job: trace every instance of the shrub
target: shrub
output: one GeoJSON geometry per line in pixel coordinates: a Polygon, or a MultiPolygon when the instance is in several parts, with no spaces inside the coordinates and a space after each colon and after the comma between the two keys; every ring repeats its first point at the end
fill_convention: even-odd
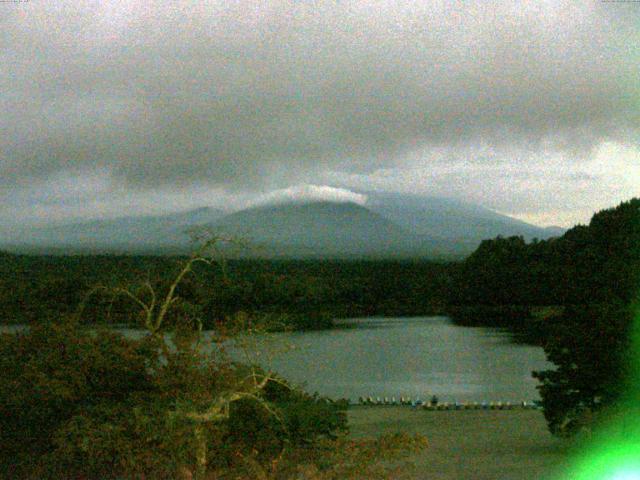
{"type": "Polygon", "coordinates": [[[233,468],[243,458],[251,456],[267,464],[287,449],[312,444],[322,438],[334,438],[346,429],[346,405],[293,389],[283,380],[250,366],[224,361],[215,362],[200,351],[196,343],[184,340],[162,348],[164,340],[150,335],[140,340],[129,339],[118,333],[102,330],[88,330],[72,321],[36,325],[25,331],[3,337],[0,352],[0,395],[2,410],[0,417],[0,462],[4,476],[18,478],[137,478],[147,474],[155,478],[174,478],[180,472],[202,472],[202,468],[233,468]]]}
{"type": "Polygon", "coordinates": [[[84,332],[72,321],[56,323],[45,323],[31,326],[29,330],[11,334],[4,334],[0,342],[0,396],[2,413],[0,417],[0,450],[4,457],[36,456],[51,449],[54,432],[80,411],[106,401],[116,403],[124,401],[135,392],[145,392],[153,388],[146,366],[149,358],[142,342],[124,339],[121,335],[103,330],[90,333],[84,332]]]}

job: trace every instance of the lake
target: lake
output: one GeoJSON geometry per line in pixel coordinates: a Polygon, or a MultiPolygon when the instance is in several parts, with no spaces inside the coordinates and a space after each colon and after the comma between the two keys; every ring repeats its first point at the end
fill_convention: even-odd
{"type": "MultiPolygon", "coordinates": [[[[442,402],[504,401],[517,402],[539,398],[531,371],[551,368],[541,348],[513,343],[509,333],[496,328],[456,326],[448,317],[416,317],[412,318],[370,318],[339,320],[340,328],[318,331],[265,334],[249,338],[249,358],[310,391],[334,398],[347,398],[355,402],[360,396],[384,397],[418,396],[424,400],[435,394],[442,402]]],[[[0,326],[4,332],[24,328],[20,326],[0,326]]],[[[138,336],[143,332],[124,329],[126,335],[138,336]]]]}
{"type": "Polygon", "coordinates": [[[495,328],[455,326],[448,317],[417,317],[412,318],[370,318],[343,320],[339,323],[348,328],[319,331],[269,334],[255,340],[256,357],[263,366],[270,368],[309,391],[336,398],[348,398],[354,401],[361,396],[385,397],[416,396],[426,399],[435,393],[441,401],[515,401],[539,399],[531,371],[551,368],[540,347],[512,343],[509,333],[495,328]]]}

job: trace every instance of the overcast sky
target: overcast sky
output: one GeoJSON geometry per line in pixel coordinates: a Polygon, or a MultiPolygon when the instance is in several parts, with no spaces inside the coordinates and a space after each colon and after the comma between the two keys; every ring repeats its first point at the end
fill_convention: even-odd
{"type": "Polygon", "coordinates": [[[588,1],[440,1],[252,1],[31,0],[25,3],[0,3],[0,220],[6,222],[167,212],[205,205],[238,208],[262,198],[301,194],[361,199],[348,190],[390,190],[460,198],[542,225],[568,225],[588,221],[594,211],[640,194],[640,3],[588,1]]]}

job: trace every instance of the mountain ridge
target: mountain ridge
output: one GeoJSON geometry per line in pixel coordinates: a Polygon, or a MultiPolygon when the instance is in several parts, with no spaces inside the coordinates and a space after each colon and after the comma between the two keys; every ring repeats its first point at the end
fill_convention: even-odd
{"type": "Polygon", "coordinates": [[[166,215],[128,216],[105,220],[97,220],[23,230],[10,243],[42,249],[135,253],[155,252],[162,253],[189,251],[188,228],[199,226],[248,240],[259,247],[246,255],[286,257],[443,257],[461,256],[471,253],[481,240],[498,236],[524,235],[525,239],[554,237],[557,231],[534,226],[479,206],[455,200],[407,194],[366,192],[367,200],[364,204],[346,201],[306,199],[259,204],[230,213],[206,207],[166,215]]]}

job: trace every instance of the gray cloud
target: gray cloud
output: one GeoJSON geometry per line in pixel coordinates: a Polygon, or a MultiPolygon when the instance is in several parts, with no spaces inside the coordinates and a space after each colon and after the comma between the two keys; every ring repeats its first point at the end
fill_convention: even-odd
{"type": "Polygon", "coordinates": [[[187,189],[203,183],[230,191],[265,191],[313,180],[329,171],[367,175],[381,168],[413,168],[417,151],[434,161],[453,165],[460,162],[543,162],[547,154],[562,154],[570,163],[590,156],[603,141],[637,145],[640,121],[639,32],[640,9],[634,5],[593,2],[378,2],[220,1],[216,2],[84,1],[3,5],[0,34],[6,47],[0,54],[0,113],[0,194],[13,195],[17,189],[62,176],[102,176],[128,191],[142,192],[160,188],[187,189]],[[502,157],[468,156],[479,144],[502,157]],[[432,152],[447,151],[443,159],[432,152]]]}

